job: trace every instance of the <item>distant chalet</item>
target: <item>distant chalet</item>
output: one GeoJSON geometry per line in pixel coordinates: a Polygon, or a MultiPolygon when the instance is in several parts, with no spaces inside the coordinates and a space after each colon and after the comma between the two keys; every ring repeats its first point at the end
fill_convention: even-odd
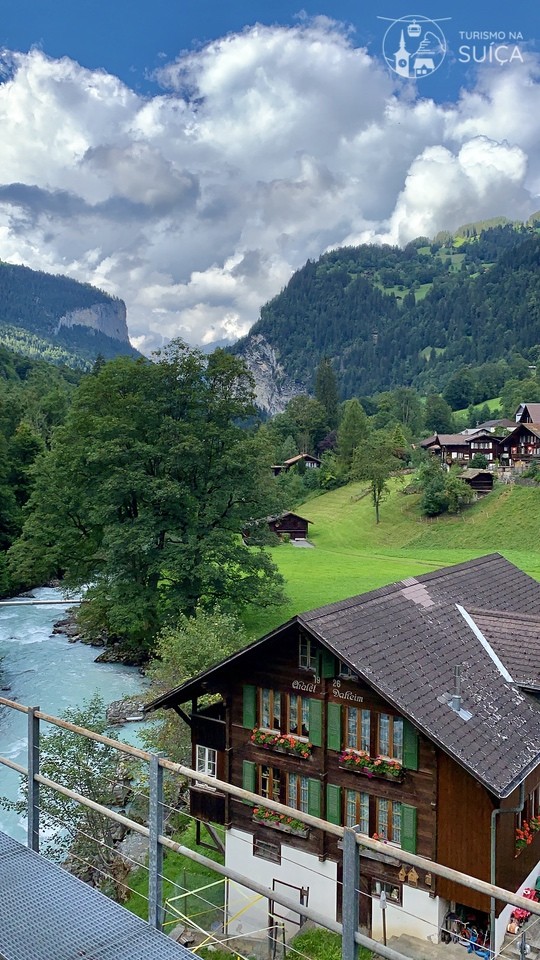
{"type": "Polygon", "coordinates": [[[292,540],[299,539],[307,539],[310,520],[292,512],[284,512],[276,516],[271,516],[258,521],[251,527],[246,528],[241,532],[245,542],[249,544],[250,536],[263,526],[267,526],[269,530],[280,538],[287,534],[292,540]]]}
{"type": "Polygon", "coordinates": [[[297,467],[302,461],[307,469],[319,469],[321,466],[321,459],[306,453],[302,453],[286,460],[285,460],[283,464],[272,465],[271,469],[276,477],[283,472],[287,472],[291,469],[297,467]]]}

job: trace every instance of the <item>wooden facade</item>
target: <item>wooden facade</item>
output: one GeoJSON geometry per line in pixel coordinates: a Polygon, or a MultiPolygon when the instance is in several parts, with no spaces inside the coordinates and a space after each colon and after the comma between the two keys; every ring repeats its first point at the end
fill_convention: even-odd
{"type": "MultiPolygon", "coordinates": [[[[396,837],[388,836],[388,857],[382,861],[366,853],[362,860],[362,881],[371,894],[375,881],[381,881],[400,891],[409,881],[410,872],[399,859],[400,847],[490,881],[490,815],[498,801],[454,760],[439,749],[365,683],[354,677],[338,658],[316,644],[293,625],[272,644],[272,664],[258,655],[246,653],[240,670],[221,672],[218,688],[223,695],[227,716],[223,741],[211,722],[193,724],[193,763],[199,745],[217,748],[217,772],[230,782],[293,807],[304,803],[304,811],[342,825],[360,824],[368,835],[383,836],[381,807],[391,815],[399,809],[400,829],[396,837]],[[403,776],[392,780],[349,769],[340,760],[343,751],[354,741],[354,725],[357,732],[356,749],[369,746],[370,757],[381,755],[380,726],[382,717],[386,726],[403,725],[392,754],[403,763],[403,776]],[[252,731],[260,729],[288,734],[292,725],[298,744],[312,744],[308,757],[252,743],[252,731]],[[298,734],[297,711],[302,709],[296,699],[294,721],[291,725],[291,698],[301,698],[306,724],[305,735],[298,734]],[[314,658],[314,669],[298,665],[304,640],[310,644],[309,654],[314,658]],[[301,778],[294,800],[290,786],[291,778],[301,778]],[[263,690],[271,693],[271,704],[262,705],[263,690]],[[276,714],[268,726],[268,712],[263,717],[263,708],[276,714]],[[299,791],[305,786],[304,800],[299,791]]],[[[191,796],[191,813],[200,819],[220,822],[253,835],[255,845],[268,858],[280,861],[282,844],[310,853],[319,860],[342,859],[336,841],[313,829],[305,835],[287,834],[266,823],[254,820],[252,807],[244,803],[217,797],[210,791],[194,789],[191,796]]],[[[497,883],[516,888],[525,859],[515,868],[515,827],[513,817],[500,817],[497,825],[500,836],[497,883]]],[[[484,897],[424,873],[414,878],[414,887],[487,913],[489,905],[484,897]]],[[[535,840],[534,850],[526,851],[526,861],[540,857],[540,840],[535,840]]]]}
{"type": "Polygon", "coordinates": [[[534,424],[527,422],[520,422],[516,427],[514,431],[501,441],[501,461],[513,465],[518,461],[527,462],[533,459],[540,457],[540,424],[534,424]]]}
{"type": "MultiPolygon", "coordinates": [[[[482,879],[518,891],[540,866],[540,585],[496,554],[423,575],[302,614],[255,643],[155,701],[149,708],[178,707],[191,699],[192,767],[262,797],[255,807],[194,783],[191,787],[191,813],[199,819],[225,824],[231,861],[240,860],[248,876],[268,878],[268,862],[277,883],[299,873],[298,888],[313,884],[311,894],[322,897],[318,872],[333,883],[324,889],[324,911],[339,917],[341,851],[335,839],[290,817],[284,820],[264,808],[265,798],[385,841],[388,853],[361,852],[359,918],[365,927],[379,923],[375,899],[383,888],[394,905],[393,922],[407,925],[412,915],[423,916],[432,936],[440,934],[442,918],[454,903],[458,910],[482,912],[485,933],[490,905],[483,896],[405,864],[400,851],[412,852],[482,879]],[[467,664],[464,682],[456,687],[460,662],[467,664]],[[521,842],[518,827],[530,836],[530,843],[521,842]],[[522,797],[520,775],[523,780],[523,810],[516,811],[522,797]],[[218,698],[207,708],[208,695],[218,698]]],[[[494,925],[499,944],[506,921],[504,915],[494,925]]]]}
{"type": "Polygon", "coordinates": [[[287,535],[292,539],[307,539],[310,520],[291,512],[286,512],[277,517],[268,518],[268,525],[270,530],[280,537],[287,535]]]}

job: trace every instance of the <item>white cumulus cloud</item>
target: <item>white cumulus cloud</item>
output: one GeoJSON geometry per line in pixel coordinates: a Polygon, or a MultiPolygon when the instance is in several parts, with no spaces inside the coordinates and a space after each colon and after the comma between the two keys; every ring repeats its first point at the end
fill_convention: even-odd
{"type": "Polygon", "coordinates": [[[147,351],[176,335],[201,345],[240,335],[256,320],[261,305],[283,287],[294,269],[331,246],[373,240],[401,243],[476,219],[502,214],[524,218],[540,206],[540,84],[535,60],[481,71],[475,89],[463,92],[457,102],[443,105],[424,98],[408,84],[396,86],[386,68],[368,55],[340,25],[322,17],[293,27],[255,26],[182,55],[160,71],[161,94],[144,98],[104,71],[88,71],[69,59],[52,60],[36,49],[27,54],[4,53],[4,81],[0,88],[0,258],[90,281],[126,300],[133,342],[147,351]]]}

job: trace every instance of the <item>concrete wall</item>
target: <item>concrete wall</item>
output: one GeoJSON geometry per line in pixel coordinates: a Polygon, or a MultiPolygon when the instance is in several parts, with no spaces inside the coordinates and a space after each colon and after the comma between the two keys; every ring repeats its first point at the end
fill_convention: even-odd
{"type": "MultiPolygon", "coordinates": [[[[251,834],[235,829],[227,831],[225,862],[227,866],[272,889],[273,879],[309,889],[308,906],[333,920],[336,916],[337,863],[330,861],[321,862],[315,857],[281,843],[281,865],[253,856],[253,839],[251,834]]],[[[230,882],[228,903],[229,933],[245,936],[265,937],[268,925],[268,900],[259,897],[247,888],[230,882]]],[[[280,892],[294,900],[298,898],[297,891],[284,887],[279,887],[280,892]]],[[[277,913],[299,919],[298,914],[291,914],[284,908],[276,905],[277,913]]],[[[298,931],[298,926],[285,922],[288,936],[298,931]]]]}
{"type": "MultiPolygon", "coordinates": [[[[390,937],[405,934],[424,940],[429,940],[434,943],[439,942],[439,934],[448,906],[446,901],[438,897],[432,897],[425,891],[403,884],[403,905],[399,906],[387,900],[386,923],[387,941],[390,937]]],[[[382,914],[379,898],[373,898],[372,905],[372,934],[374,939],[382,941],[382,914]]]]}
{"type": "MultiPolygon", "coordinates": [[[[503,910],[497,919],[495,925],[495,949],[497,953],[500,951],[504,938],[507,926],[514,908],[512,905],[507,905],[503,910]]],[[[540,873],[540,860],[529,875],[516,892],[516,893],[521,894],[525,888],[530,887],[534,888],[536,880],[540,873]]]]}

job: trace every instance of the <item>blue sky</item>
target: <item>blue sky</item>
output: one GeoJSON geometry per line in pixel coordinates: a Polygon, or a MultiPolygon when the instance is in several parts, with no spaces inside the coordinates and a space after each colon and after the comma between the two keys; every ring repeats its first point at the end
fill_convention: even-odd
{"type": "MultiPolygon", "coordinates": [[[[521,32],[529,48],[537,48],[535,41],[540,35],[540,12],[533,0],[515,0],[510,4],[494,4],[488,0],[430,0],[421,3],[390,0],[339,0],[292,3],[288,0],[274,0],[270,3],[257,0],[201,0],[187,3],[174,0],[3,0],[0,21],[0,45],[24,51],[37,44],[51,57],[69,56],[88,68],[103,68],[115,74],[131,87],[143,91],[155,91],[152,74],[165,60],[173,60],[181,51],[205,44],[230,32],[236,32],[256,23],[294,25],[302,15],[329,17],[353,27],[355,45],[364,46],[375,56],[379,56],[386,25],[382,17],[394,20],[409,14],[418,14],[433,20],[440,19],[449,47],[447,62],[434,77],[424,82],[422,93],[438,100],[453,99],[462,85],[471,82],[471,70],[456,62],[458,47],[468,40],[460,38],[460,32],[474,31],[521,32]]],[[[483,43],[477,42],[477,57],[482,56],[483,43]]]]}
{"type": "Polygon", "coordinates": [[[4,48],[0,89],[0,258],[93,283],[126,300],[131,337],[146,352],[175,336],[205,344],[242,335],[257,318],[262,304],[280,290],[295,269],[333,246],[362,242],[399,243],[495,215],[524,220],[540,207],[540,13],[530,0],[495,6],[485,0],[434,0],[405,6],[404,0],[317,2],[199,2],[191,4],[154,0],[3,0],[0,11],[0,45],[4,48]],[[407,36],[406,56],[400,55],[402,77],[389,68],[383,57],[383,38],[389,30],[386,53],[394,66],[401,33],[407,36]],[[423,22],[418,41],[408,40],[411,17],[423,22]],[[448,49],[442,61],[436,31],[441,29],[448,49]],[[411,80],[412,69],[426,74],[411,80]]]}

